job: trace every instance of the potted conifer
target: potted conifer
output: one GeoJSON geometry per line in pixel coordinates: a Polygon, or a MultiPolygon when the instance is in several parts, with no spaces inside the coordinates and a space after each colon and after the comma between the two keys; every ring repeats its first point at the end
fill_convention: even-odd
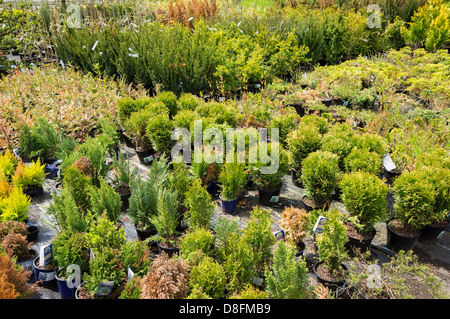
{"type": "Polygon", "coordinates": [[[220,196],[222,211],[227,213],[234,214],[236,210],[238,199],[240,193],[247,183],[247,175],[246,171],[245,164],[233,163],[225,163],[222,167],[219,177],[219,181],[221,184],[221,188],[222,188],[220,196]]]}

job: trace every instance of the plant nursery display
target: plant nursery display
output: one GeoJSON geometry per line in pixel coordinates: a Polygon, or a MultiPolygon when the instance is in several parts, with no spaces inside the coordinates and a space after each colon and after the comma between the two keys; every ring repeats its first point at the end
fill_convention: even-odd
{"type": "Polygon", "coordinates": [[[257,305],[269,306],[278,299],[449,299],[450,199],[450,4],[444,0],[374,0],[372,4],[359,1],[226,1],[222,0],[65,2],[0,1],[0,299],[56,299],[89,300],[96,304],[98,299],[146,299],[152,312],[164,304],[151,304],[150,299],[172,299],[178,306],[162,308],[166,315],[212,309],[207,300],[235,306],[247,304],[246,310],[255,310],[257,305]]]}

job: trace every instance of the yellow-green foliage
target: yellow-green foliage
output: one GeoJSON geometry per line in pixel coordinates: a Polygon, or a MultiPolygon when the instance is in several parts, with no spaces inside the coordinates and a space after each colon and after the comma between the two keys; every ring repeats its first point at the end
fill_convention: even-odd
{"type": "Polygon", "coordinates": [[[13,187],[8,197],[0,199],[0,220],[3,221],[13,220],[20,221],[24,221],[27,217],[28,210],[30,203],[30,199],[27,195],[23,194],[22,188],[13,187]]]}
{"type": "Polygon", "coordinates": [[[23,162],[19,163],[12,178],[13,185],[20,188],[25,189],[31,186],[42,186],[46,174],[44,170],[45,166],[43,163],[42,165],[39,159],[35,162],[33,162],[28,165],[23,162]]]}
{"type": "Polygon", "coordinates": [[[18,163],[18,161],[16,157],[8,150],[6,150],[4,154],[0,155],[0,177],[3,176],[7,178],[8,180],[13,175],[18,163]]]}

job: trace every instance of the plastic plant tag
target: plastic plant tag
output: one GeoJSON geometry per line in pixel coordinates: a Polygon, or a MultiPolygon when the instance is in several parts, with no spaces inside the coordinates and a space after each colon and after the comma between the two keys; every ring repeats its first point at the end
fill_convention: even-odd
{"type": "Polygon", "coordinates": [[[396,168],[396,166],[393,162],[389,154],[385,154],[383,158],[383,165],[386,170],[390,172],[396,168]]]}
{"type": "Polygon", "coordinates": [[[132,268],[128,267],[127,276],[127,281],[130,281],[134,276],[134,272],[130,269],[132,268]]]}
{"type": "Polygon", "coordinates": [[[94,44],[91,50],[94,51],[99,41],[97,40],[94,44]]]}
{"type": "Polygon", "coordinates": [[[43,246],[40,248],[40,252],[39,263],[40,267],[46,267],[51,261],[53,259],[52,244],[48,244],[50,245],[43,246]]]}
{"type": "Polygon", "coordinates": [[[262,286],[263,284],[263,279],[260,277],[254,276],[253,279],[253,283],[258,286],[262,286]]]}
{"type": "Polygon", "coordinates": [[[91,248],[90,251],[90,259],[95,260],[95,255],[93,251],[92,250],[91,248]]]}
{"type": "Polygon", "coordinates": [[[144,160],[144,163],[148,163],[152,161],[154,157],[152,156],[154,155],[149,155],[151,156],[146,157],[142,160],[144,160]]]}
{"type": "Polygon", "coordinates": [[[321,233],[323,230],[324,225],[325,225],[328,220],[329,219],[325,217],[320,215],[317,220],[314,226],[313,231],[313,232],[317,233],[321,233]]]}
{"type": "Polygon", "coordinates": [[[114,281],[101,281],[98,287],[98,289],[96,295],[97,296],[106,296],[110,295],[114,287],[114,281]]]}
{"type": "Polygon", "coordinates": [[[279,201],[280,196],[272,196],[270,200],[271,203],[278,203],[279,201]]]}
{"type": "Polygon", "coordinates": [[[277,241],[278,240],[284,239],[285,235],[284,230],[280,230],[280,231],[275,232],[274,235],[277,241]]]}

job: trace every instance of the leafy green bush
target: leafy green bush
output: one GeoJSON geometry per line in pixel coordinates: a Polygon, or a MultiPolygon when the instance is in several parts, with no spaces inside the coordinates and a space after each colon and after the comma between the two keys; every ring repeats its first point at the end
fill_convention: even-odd
{"type": "Polygon", "coordinates": [[[226,274],[224,270],[222,265],[217,262],[217,261],[210,257],[204,257],[199,263],[198,265],[193,266],[190,272],[189,283],[191,287],[197,286],[202,288],[203,292],[214,299],[216,299],[224,297],[226,288],[227,280],[226,274]]]}
{"type": "Polygon", "coordinates": [[[90,294],[92,298],[95,298],[99,286],[102,281],[113,281],[115,288],[125,282],[126,278],[126,274],[121,260],[120,259],[120,250],[105,246],[102,250],[96,251],[95,258],[91,258],[89,262],[89,271],[83,275],[83,279],[84,285],[90,294]]]}
{"type": "Polygon", "coordinates": [[[217,253],[217,257],[220,262],[223,262],[226,258],[227,255],[231,254],[231,252],[234,248],[235,241],[239,236],[240,232],[239,229],[239,225],[236,219],[228,219],[223,217],[219,217],[214,227],[215,235],[214,241],[215,249],[217,253]]]}
{"type": "Polygon", "coordinates": [[[187,190],[185,194],[185,205],[187,209],[185,216],[188,220],[189,224],[189,228],[194,229],[203,227],[206,229],[210,229],[211,219],[215,211],[215,206],[211,199],[211,197],[205,188],[201,186],[201,182],[199,179],[195,179],[191,185],[187,190]]]}
{"type": "Polygon", "coordinates": [[[90,203],[90,210],[93,215],[99,216],[106,212],[110,220],[115,222],[118,220],[121,213],[121,209],[122,203],[120,195],[109,185],[105,181],[104,180],[99,188],[94,186],[90,187],[88,192],[90,203]]]}
{"type": "Polygon", "coordinates": [[[346,172],[355,172],[359,171],[368,172],[376,175],[380,174],[382,166],[382,162],[381,158],[377,153],[369,151],[368,149],[361,149],[354,147],[347,157],[344,160],[344,166],[346,172]]]}
{"type": "Polygon", "coordinates": [[[177,99],[176,95],[172,92],[168,91],[159,92],[156,98],[158,102],[162,102],[167,108],[169,111],[169,117],[171,118],[176,115],[178,109],[177,104],[177,99]]]}
{"type": "Polygon", "coordinates": [[[87,272],[89,265],[89,250],[87,246],[86,234],[82,232],[68,230],[64,230],[56,236],[52,241],[53,257],[56,264],[58,266],[62,269],[66,270],[70,265],[75,264],[79,266],[81,273],[87,272]]]}
{"type": "Polygon", "coordinates": [[[347,232],[345,224],[343,223],[341,214],[337,209],[332,209],[327,212],[325,216],[328,220],[324,226],[322,233],[316,235],[316,242],[319,256],[319,260],[324,262],[325,266],[332,272],[341,270],[341,263],[346,260],[347,256],[345,245],[348,241],[347,232]]]}
{"type": "Polygon", "coordinates": [[[170,154],[171,147],[172,143],[171,137],[174,126],[172,121],[167,114],[161,114],[155,116],[149,120],[147,124],[146,131],[148,137],[155,151],[161,154],[170,154]]]}
{"type": "Polygon", "coordinates": [[[305,190],[307,196],[310,200],[314,200],[319,206],[321,206],[330,200],[330,196],[337,185],[340,173],[338,162],[338,156],[330,152],[320,150],[308,155],[302,162],[302,173],[301,177],[305,190]]]}
{"type": "Polygon", "coordinates": [[[267,288],[265,289],[273,299],[305,299],[309,297],[311,290],[308,286],[309,284],[308,270],[306,266],[306,260],[301,257],[297,262],[295,256],[296,252],[296,248],[283,241],[282,240],[274,251],[273,264],[271,268],[266,265],[265,271],[267,288]]]}
{"type": "Polygon", "coordinates": [[[245,164],[233,163],[224,163],[221,170],[219,177],[219,181],[221,184],[222,191],[221,192],[221,198],[225,200],[236,200],[239,194],[247,183],[247,176],[245,164]]]}
{"type": "Polygon", "coordinates": [[[12,182],[15,187],[20,188],[24,190],[31,187],[41,187],[45,179],[46,174],[45,171],[45,165],[41,163],[39,157],[36,162],[33,162],[28,165],[22,162],[20,162],[17,166],[13,176],[12,177],[12,182]]]}
{"type": "Polygon", "coordinates": [[[13,187],[12,190],[8,196],[0,199],[0,217],[2,221],[6,221],[13,220],[22,222],[26,220],[28,216],[28,210],[31,203],[29,196],[25,195],[20,188],[13,187]]]}
{"type": "Polygon", "coordinates": [[[148,271],[150,265],[149,252],[147,244],[145,241],[134,240],[132,241],[126,241],[122,247],[120,254],[120,258],[123,264],[125,270],[129,268],[134,272],[135,276],[140,276],[145,275],[148,271]]]}
{"type": "Polygon", "coordinates": [[[88,193],[89,187],[92,186],[92,179],[81,172],[76,168],[72,166],[65,169],[63,173],[64,177],[62,183],[64,189],[67,189],[68,193],[70,193],[74,200],[76,204],[81,210],[85,211],[89,209],[90,203],[88,193]]]}
{"type": "Polygon", "coordinates": [[[180,239],[180,243],[179,244],[181,256],[186,260],[189,261],[191,253],[195,253],[199,250],[207,256],[212,257],[213,253],[212,249],[211,249],[214,242],[214,237],[212,233],[208,230],[204,228],[198,228],[194,230],[190,230],[183,235],[180,239]]]}
{"type": "Polygon", "coordinates": [[[55,227],[57,227],[59,231],[83,232],[87,230],[88,224],[84,216],[84,212],[77,204],[72,192],[68,189],[64,188],[59,195],[54,193],[52,195],[52,200],[47,210],[48,215],[52,217],[54,222],[55,227]]]}
{"type": "Polygon", "coordinates": [[[355,145],[355,133],[352,128],[349,124],[343,124],[337,123],[331,127],[328,133],[323,136],[322,143],[322,150],[331,152],[337,155],[339,160],[339,167],[344,170],[344,160],[348,155],[351,151],[355,145]]]}
{"type": "Polygon", "coordinates": [[[320,149],[321,145],[321,134],[319,128],[315,125],[311,123],[306,123],[302,121],[298,126],[298,127],[288,135],[287,141],[288,149],[290,153],[291,164],[294,169],[299,172],[301,171],[301,164],[304,159],[311,153],[316,151],[320,149]]]}
{"type": "Polygon", "coordinates": [[[181,111],[185,110],[186,111],[194,111],[199,104],[200,102],[198,98],[194,95],[190,93],[181,93],[179,98],[178,99],[178,109],[181,111]]]}
{"type": "Polygon", "coordinates": [[[106,213],[104,213],[100,216],[96,216],[95,219],[90,213],[88,214],[89,226],[86,234],[87,240],[87,246],[95,252],[100,252],[107,248],[116,249],[120,250],[125,243],[126,242],[125,231],[124,227],[117,227],[115,221],[110,221],[106,213]]]}
{"type": "Polygon", "coordinates": [[[151,221],[157,230],[159,236],[157,236],[160,240],[162,245],[166,247],[172,247],[178,245],[174,240],[174,236],[178,234],[177,228],[179,221],[180,215],[178,211],[177,192],[164,188],[159,191],[157,203],[157,214],[153,216],[151,221]]]}
{"type": "Polygon", "coordinates": [[[382,180],[368,172],[355,172],[353,173],[348,173],[343,175],[339,184],[340,188],[342,191],[342,200],[350,216],[349,220],[362,232],[372,231],[374,228],[374,224],[382,220],[386,217],[387,205],[386,197],[388,193],[388,188],[382,180]]]}
{"type": "Polygon", "coordinates": [[[436,218],[434,210],[436,191],[432,183],[424,170],[417,169],[417,170],[404,172],[394,180],[393,187],[395,201],[394,204],[394,218],[402,222],[402,224],[406,227],[413,230],[418,230],[431,223],[436,218]]]}

